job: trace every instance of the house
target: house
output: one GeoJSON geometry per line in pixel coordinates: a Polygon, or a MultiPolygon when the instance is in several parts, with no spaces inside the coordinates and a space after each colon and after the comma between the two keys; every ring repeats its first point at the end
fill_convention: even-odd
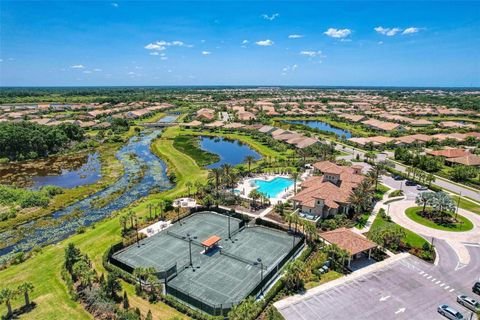
{"type": "Polygon", "coordinates": [[[386,122],[375,119],[371,119],[363,121],[361,123],[368,127],[376,130],[385,131],[402,130],[403,126],[399,124],[390,122],[386,122]]]}
{"type": "Polygon", "coordinates": [[[350,207],[350,195],[355,188],[363,181],[364,177],[361,173],[361,166],[351,167],[341,166],[329,161],[322,161],[314,164],[313,166],[318,175],[307,178],[301,185],[301,191],[296,194],[292,199],[296,208],[300,209],[301,212],[308,215],[312,215],[316,219],[330,217],[340,213],[348,214],[350,207]]]}
{"type": "Polygon", "coordinates": [[[451,163],[454,164],[459,164],[467,166],[480,166],[480,156],[478,156],[473,154],[469,154],[469,155],[458,157],[451,158],[447,158],[446,161],[451,163]]]}
{"type": "Polygon", "coordinates": [[[426,153],[433,156],[437,156],[447,158],[453,158],[464,157],[470,155],[470,152],[464,149],[460,149],[456,148],[458,149],[451,149],[437,150],[429,151],[426,153]]]}
{"type": "Polygon", "coordinates": [[[202,108],[197,111],[197,115],[196,117],[197,119],[210,121],[214,119],[215,117],[215,111],[211,109],[207,108],[202,108]]]}
{"type": "Polygon", "coordinates": [[[237,115],[239,120],[242,121],[246,121],[255,120],[256,118],[256,117],[253,113],[246,111],[242,111],[244,112],[238,112],[237,115]]]}

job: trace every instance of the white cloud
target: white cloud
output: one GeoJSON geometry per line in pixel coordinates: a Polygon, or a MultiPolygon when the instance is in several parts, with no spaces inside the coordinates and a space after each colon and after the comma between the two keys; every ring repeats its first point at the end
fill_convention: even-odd
{"type": "Polygon", "coordinates": [[[377,26],[379,27],[375,27],[374,29],[377,33],[388,36],[394,36],[398,33],[402,31],[402,29],[396,27],[394,28],[385,28],[381,26],[377,26]]]}
{"type": "Polygon", "coordinates": [[[93,72],[89,70],[86,70],[82,72],[85,74],[90,74],[93,72]]]}
{"type": "Polygon", "coordinates": [[[0,59],[0,62],[3,62],[3,59],[0,59]]]}
{"type": "Polygon", "coordinates": [[[409,27],[404,30],[402,34],[404,35],[407,34],[411,34],[416,33],[420,31],[420,28],[414,27],[409,27]]]}
{"type": "Polygon", "coordinates": [[[242,43],[244,45],[249,43],[249,41],[247,40],[243,40],[242,43]]]}
{"type": "Polygon", "coordinates": [[[118,6],[118,3],[111,3],[112,6],[116,8],[118,8],[119,4],[118,6]]]}
{"type": "Polygon", "coordinates": [[[202,55],[209,55],[212,53],[209,51],[202,51],[202,55]]]}
{"type": "Polygon", "coordinates": [[[350,35],[351,34],[351,30],[349,29],[343,29],[329,28],[324,34],[330,37],[335,38],[344,38],[350,35]]]}
{"type": "Polygon", "coordinates": [[[302,38],[305,36],[303,35],[296,34],[292,34],[287,37],[290,39],[297,39],[302,38]]]}
{"type": "Polygon", "coordinates": [[[155,51],[151,52],[150,51],[150,55],[157,56],[159,55],[159,52],[155,51]]]}
{"type": "Polygon", "coordinates": [[[96,68],[92,70],[95,72],[102,72],[103,70],[99,68],[96,68]]]}
{"type": "Polygon", "coordinates": [[[152,50],[161,51],[165,50],[168,47],[176,46],[177,47],[187,47],[189,48],[194,46],[192,45],[186,44],[182,41],[177,40],[169,42],[162,40],[160,41],[155,41],[157,42],[147,44],[144,48],[148,50],[152,50]]]}
{"type": "Polygon", "coordinates": [[[78,64],[70,66],[70,68],[75,69],[84,69],[85,67],[85,66],[81,64],[78,64]]]}
{"type": "Polygon", "coordinates": [[[312,58],[316,57],[317,56],[321,56],[322,52],[323,51],[317,50],[319,51],[302,51],[301,50],[300,55],[304,55],[309,57],[312,58]]]}
{"type": "Polygon", "coordinates": [[[168,60],[168,57],[164,56],[163,56],[159,59],[164,60],[168,60]]]}
{"type": "Polygon", "coordinates": [[[266,19],[267,20],[272,21],[278,17],[280,15],[277,13],[275,13],[269,16],[268,14],[262,14],[262,18],[266,19]]]}
{"type": "Polygon", "coordinates": [[[257,45],[262,46],[271,46],[275,43],[271,40],[267,39],[268,40],[261,40],[256,42],[257,45]]]}
{"type": "Polygon", "coordinates": [[[286,75],[288,72],[292,71],[292,72],[296,70],[298,67],[298,65],[296,64],[291,65],[293,66],[285,66],[282,70],[282,75],[286,75]]]}

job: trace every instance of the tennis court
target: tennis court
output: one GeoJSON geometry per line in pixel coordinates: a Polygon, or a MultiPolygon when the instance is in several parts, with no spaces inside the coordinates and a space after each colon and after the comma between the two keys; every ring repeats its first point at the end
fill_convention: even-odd
{"type": "Polygon", "coordinates": [[[140,246],[134,245],[114,254],[113,258],[133,268],[138,267],[154,267],[159,273],[177,264],[176,275],[167,284],[166,288],[168,293],[191,305],[211,314],[219,314],[223,313],[252,293],[257,293],[270,279],[274,277],[278,270],[300,246],[301,239],[293,237],[285,232],[260,226],[241,228],[242,224],[240,219],[230,218],[231,239],[228,239],[228,216],[212,212],[200,212],[192,215],[175,224],[169,228],[141,242],[140,246]],[[221,238],[216,247],[205,253],[205,247],[200,244],[213,235],[217,235],[221,238]],[[182,239],[187,233],[196,237],[192,243],[192,259],[193,267],[190,266],[188,240],[182,239]]]}

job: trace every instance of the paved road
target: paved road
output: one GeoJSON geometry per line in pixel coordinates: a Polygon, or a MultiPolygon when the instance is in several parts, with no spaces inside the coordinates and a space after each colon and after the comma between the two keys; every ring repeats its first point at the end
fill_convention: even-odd
{"type": "Polygon", "coordinates": [[[439,265],[430,264],[410,255],[380,268],[357,277],[344,277],[349,280],[332,287],[322,290],[317,289],[315,293],[283,300],[275,304],[282,315],[288,320],[353,319],[445,319],[437,313],[436,309],[439,304],[446,303],[454,307],[466,316],[470,314],[468,310],[456,303],[456,295],[461,294],[466,294],[476,298],[480,298],[471,292],[471,287],[476,279],[480,278],[480,247],[469,247],[473,258],[469,265],[458,268],[455,254],[444,241],[438,240],[437,245],[440,254],[439,265]]]}
{"type": "MultiPolygon", "coordinates": [[[[441,187],[456,193],[460,193],[464,196],[480,201],[480,190],[472,190],[453,183],[448,181],[437,178],[433,183],[441,187]]],[[[337,144],[336,147],[337,150],[346,152],[351,154],[348,156],[343,156],[338,158],[350,159],[355,158],[358,153],[361,159],[363,159],[365,152],[358,149],[355,149],[341,145],[337,144]]],[[[385,153],[381,153],[377,155],[377,161],[383,161],[387,159],[389,155],[385,153]]],[[[396,171],[406,172],[406,166],[394,163],[396,171]]]]}

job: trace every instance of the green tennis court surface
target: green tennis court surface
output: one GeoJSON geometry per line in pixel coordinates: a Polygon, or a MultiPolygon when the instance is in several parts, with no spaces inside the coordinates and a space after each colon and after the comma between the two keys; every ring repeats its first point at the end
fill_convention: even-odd
{"type": "Polygon", "coordinates": [[[164,271],[176,264],[176,275],[167,284],[167,292],[192,305],[209,313],[216,314],[216,308],[229,309],[233,304],[237,304],[252,292],[259,291],[261,286],[274,276],[278,270],[293,253],[293,248],[297,249],[301,239],[278,230],[258,226],[239,229],[240,219],[230,218],[232,238],[228,240],[228,216],[211,212],[201,212],[192,215],[182,220],[182,224],[177,223],[165,230],[147,239],[142,240],[140,246],[135,244],[115,254],[113,258],[133,268],[138,267],[153,267],[159,272],[164,271]],[[217,247],[204,254],[204,248],[200,243],[215,234],[221,238],[217,247]],[[192,255],[193,269],[190,265],[188,241],[181,238],[187,234],[198,237],[192,243],[192,255]],[[263,275],[258,258],[263,262],[263,275]],[[260,284],[262,277],[264,281],[260,284]]]}

